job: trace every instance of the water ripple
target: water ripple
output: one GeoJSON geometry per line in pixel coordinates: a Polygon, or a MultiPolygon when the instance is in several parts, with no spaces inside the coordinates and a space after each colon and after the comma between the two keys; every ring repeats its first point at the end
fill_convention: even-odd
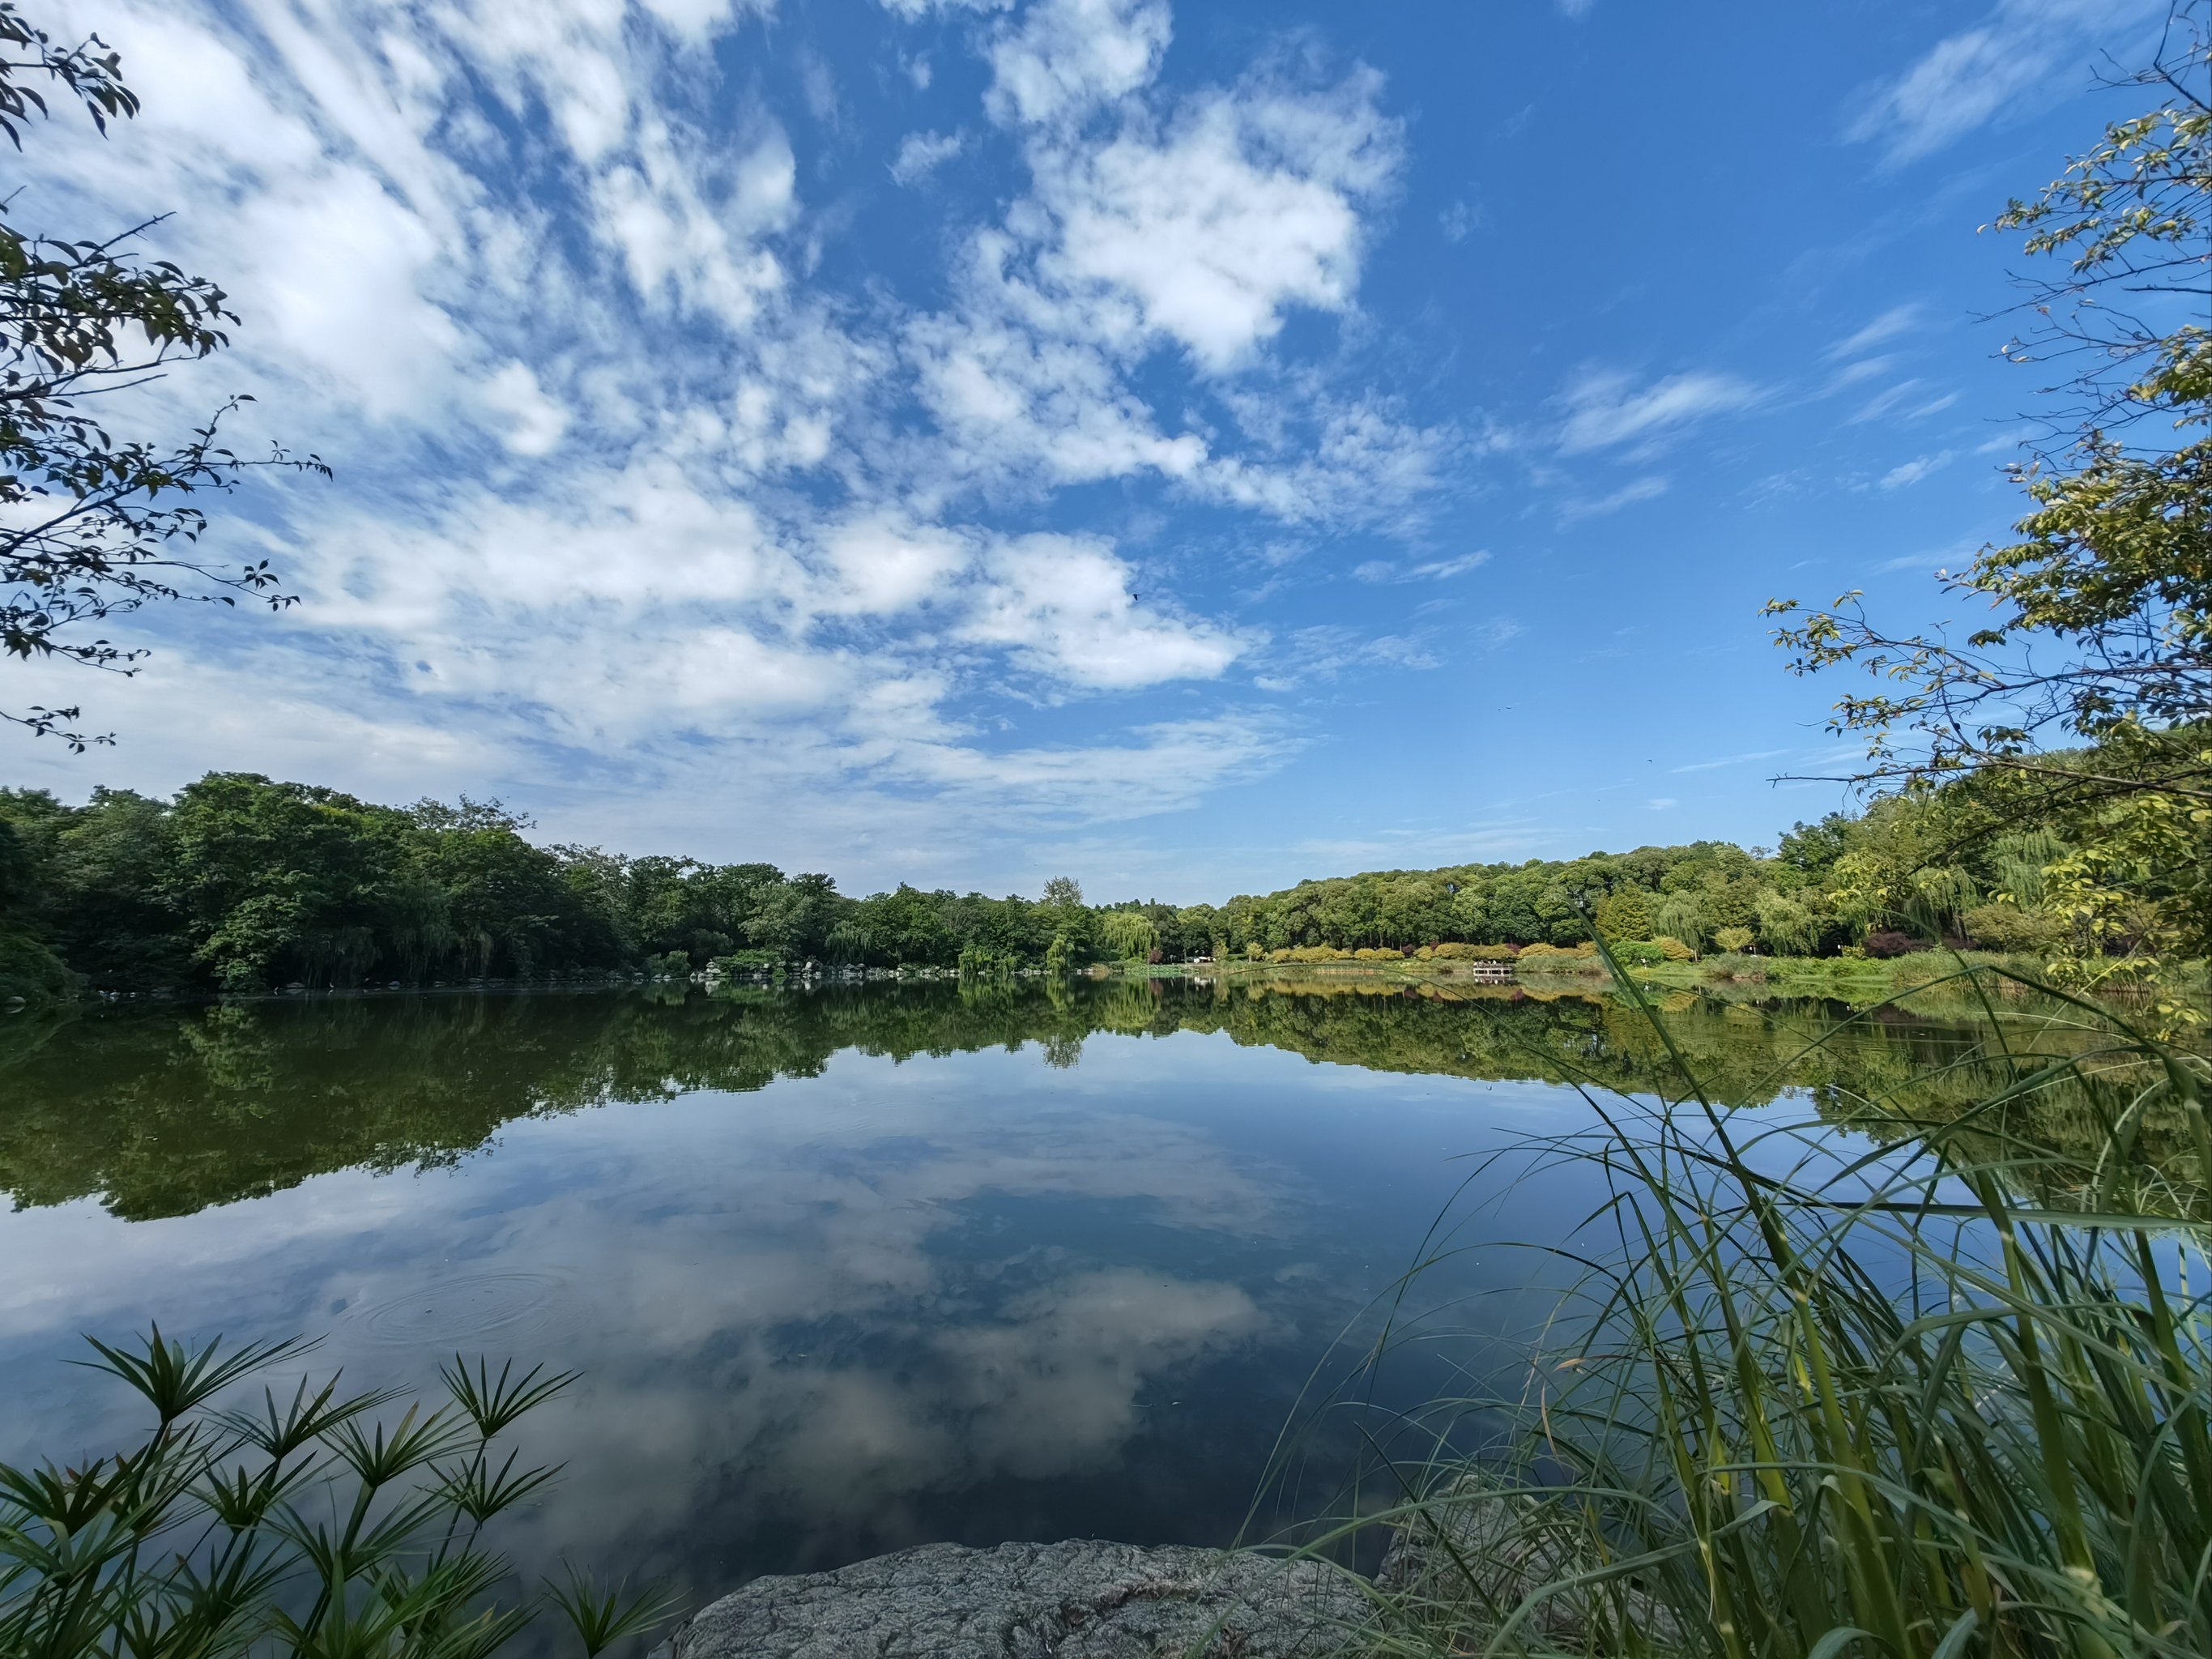
{"type": "Polygon", "coordinates": [[[365,1310],[359,1316],[360,1325],[380,1342],[398,1345],[466,1343],[495,1331],[510,1336],[539,1330],[550,1321],[556,1295],[563,1284],[556,1274],[537,1273],[486,1273],[444,1278],[365,1310]]]}

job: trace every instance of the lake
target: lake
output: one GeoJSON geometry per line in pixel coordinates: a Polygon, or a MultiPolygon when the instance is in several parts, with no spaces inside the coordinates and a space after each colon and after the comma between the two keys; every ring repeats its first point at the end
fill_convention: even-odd
{"type": "MultiPolygon", "coordinates": [[[[563,1557],[713,1595],[760,1572],[817,1569],[915,1542],[1101,1536],[1210,1544],[1269,1533],[1324,1502],[1356,1436],[1348,1413],[1321,1413],[1257,1514],[1249,1511],[1280,1432],[1370,1338],[1386,1297],[1458,1194],[1456,1246],[1413,1290],[1459,1334],[1386,1373],[1374,1407],[1410,1405],[1543,1316],[1559,1273],[1544,1255],[1601,1196],[1587,1170],[1485,1158],[1593,1122],[1573,1077],[1648,1093],[1672,1073],[1648,1018],[1602,996],[1401,991],[1368,981],[1260,988],[1115,981],[718,990],[686,988],[302,998],[216,1006],[121,1007],[0,1026],[0,1456],[73,1458],[107,1449],[136,1423],[119,1384],[63,1362],[159,1319],[170,1334],[326,1338],[305,1369],[424,1389],[454,1352],[580,1369],[584,1380],[528,1423],[527,1455],[567,1464],[550,1497],[504,1522],[501,1542],[532,1575],[563,1557]]],[[[1824,1012],[1677,994],[1662,1005],[1667,1028],[1719,1098],[1753,1106],[1786,1092],[1822,1109],[1973,1051],[1981,1027],[1887,1014],[1811,1055],[1802,1052],[1824,1012]]]]}

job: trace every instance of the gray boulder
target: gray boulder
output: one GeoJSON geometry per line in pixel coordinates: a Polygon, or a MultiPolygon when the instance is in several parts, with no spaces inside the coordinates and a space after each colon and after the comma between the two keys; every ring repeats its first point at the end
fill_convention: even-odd
{"type": "Polygon", "coordinates": [[[760,1578],[702,1609],[672,1638],[672,1659],[1163,1659],[1190,1653],[1212,1659],[1319,1659],[1342,1646],[1346,1632],[1364,1620],[1369,1604],[1353,1580],[1317,1561],[1291,1563],[1183,1547],[1141,1547],[1103,1541],[1079,1540],[1047,1545],[1011,1543],[984,1550],[934,1544],[866,1560],[833,1571],[760,1578]]]}

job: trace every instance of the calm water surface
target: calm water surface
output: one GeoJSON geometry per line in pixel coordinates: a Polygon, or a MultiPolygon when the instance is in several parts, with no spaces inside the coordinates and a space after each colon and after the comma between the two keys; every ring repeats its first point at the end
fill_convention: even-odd
{"type": "MultiPolygon", "coordinates": [[[[1507,1182],[1469,1157],[1589,1121],[1568,1069],[1649,1090],[1661,1060],[1648,1024],[1599,1000],[1261,992],[1116,982],[963,992],[945,986],[707,994],[700,990],[362,998],[104,1012],[0,1034],[0,1457],[77,1457],[131,1431],[130,1400],[70,1359],[84,1331],[110,1338],[144,1327],[234,1339],[324,1333],[312,1366],[362,1384],[426,1386],[456,1350],[579,1368],[585,1381],[531,1421],[527,1455],[568,1464],[562,1485],[501,1540],[531,1574],[562,1555],[714,1593],[760,1572],[816,1569],[913,1542],[1097,1535],[1218,1545],[1237,1534],[1278,1432],[1339,1339],[1413,1259],[1429,1225],[1472,1173],[1481,1204],[1469,1241],[1557,1242],[1595,1195],[1569,1175],[1507,1182]]],[[[1542,1310],[1546,1266],[1534,1250],[1485,1245],[1456,1255],[1421,1288],[1468,1325],[1505,1330],[1542,1310]]],[[[1786,1015],[1676,1000],[1669,1018],[1723,1091],[1752,1090],[1804,1036],[1786,1015]]],[[[1895,1024],[1863,1032],[1847,1066],[1905,1068],[1970,1039],[1952,1027],[1895,1024]]],[[[1789,1082],[1832,1086],[1835,1060],[1789,1082]]],[[[1333,1429],[1310,1454],[1324,1487],[1333,1429]]]]}

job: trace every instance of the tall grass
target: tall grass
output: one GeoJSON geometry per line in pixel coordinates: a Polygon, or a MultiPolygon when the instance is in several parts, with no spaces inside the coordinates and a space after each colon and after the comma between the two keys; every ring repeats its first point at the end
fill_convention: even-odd
{"type": "Polygon", "coordinates": [[[0,1468],[0,1655],[9,1659],[220,1659],[252,1653],[327,1659],[485,1659],[522,1632],[541,1604],[557,1608],[588,1658],[660,1621],[670,1608],[656,1592],[602,1591],[575,1572],[532,1597],[511,1595],[507,1563],[483,1541],[485,1525],[551,1481],[556,1469],[516,1467],[517,1453],[496,1449],[513,1424],[569,1385],[574,1376],[451,1364],[442,1373],[449,1399],[433,1408],[412,1403],[393,1416],[394,1393],[341,1394],[336,1377],[318,1387],[301,1381],[287,1398],[264,1386],[258,1405],[240,1397],[251,1379],[312,1346],[303,1342],[189,1348],[154,1330],[133,1348],[94,1342],[90,1367],[123,1381],[151,1407],[153,1428],[137,1444],[76,1467],[0,1468]]]}
{"type": "MultiPolygon", "coordinates": [[[[1899,1141],[1913,1091],[1857,1103],[1889,1133],[1869,1141],[1783,1105],[1728,1111],[1708,1099],[1686,1066],[1674,1098],[1639,1101],[1587,1090],[1595,1127],[1528,1149],[1535,1164],[1591,1170],[1602,1196],[1566,1251],[1574,1287],[1513,1386],[1451,1398],[1371,1433],[1367,1500],[1330,1540],[1380,1524],[1397,1540],[1372,1594],[1376,1620],[1346,1640],[1373,1655],[1586,1653],[1711,1655],[1717,1659],[2212,1654],[2212,1356],[2205,1319],[2206,1066],[2092,1004],[2059,999],[2068,1039],[2045,1050],[2014,1021],[1991,1021],[1989,1052],[1959,1059],[1998,1078],[1980,1104],[1899,1141]],[[2087,1169],[2020,1137],[2038,1097],[2059,1088],[2100,1120],[2106,1153],[2087,1169]],[[2181,1112],[2196,1152],[2154,1173],[2134,1158],[2135,1131],[2149,1114],[2181,1112]]],[[[1417,1272],[1370,1364],[1427,1335],[1402,1313],[1418,1297],[1417,1272]]]]}

